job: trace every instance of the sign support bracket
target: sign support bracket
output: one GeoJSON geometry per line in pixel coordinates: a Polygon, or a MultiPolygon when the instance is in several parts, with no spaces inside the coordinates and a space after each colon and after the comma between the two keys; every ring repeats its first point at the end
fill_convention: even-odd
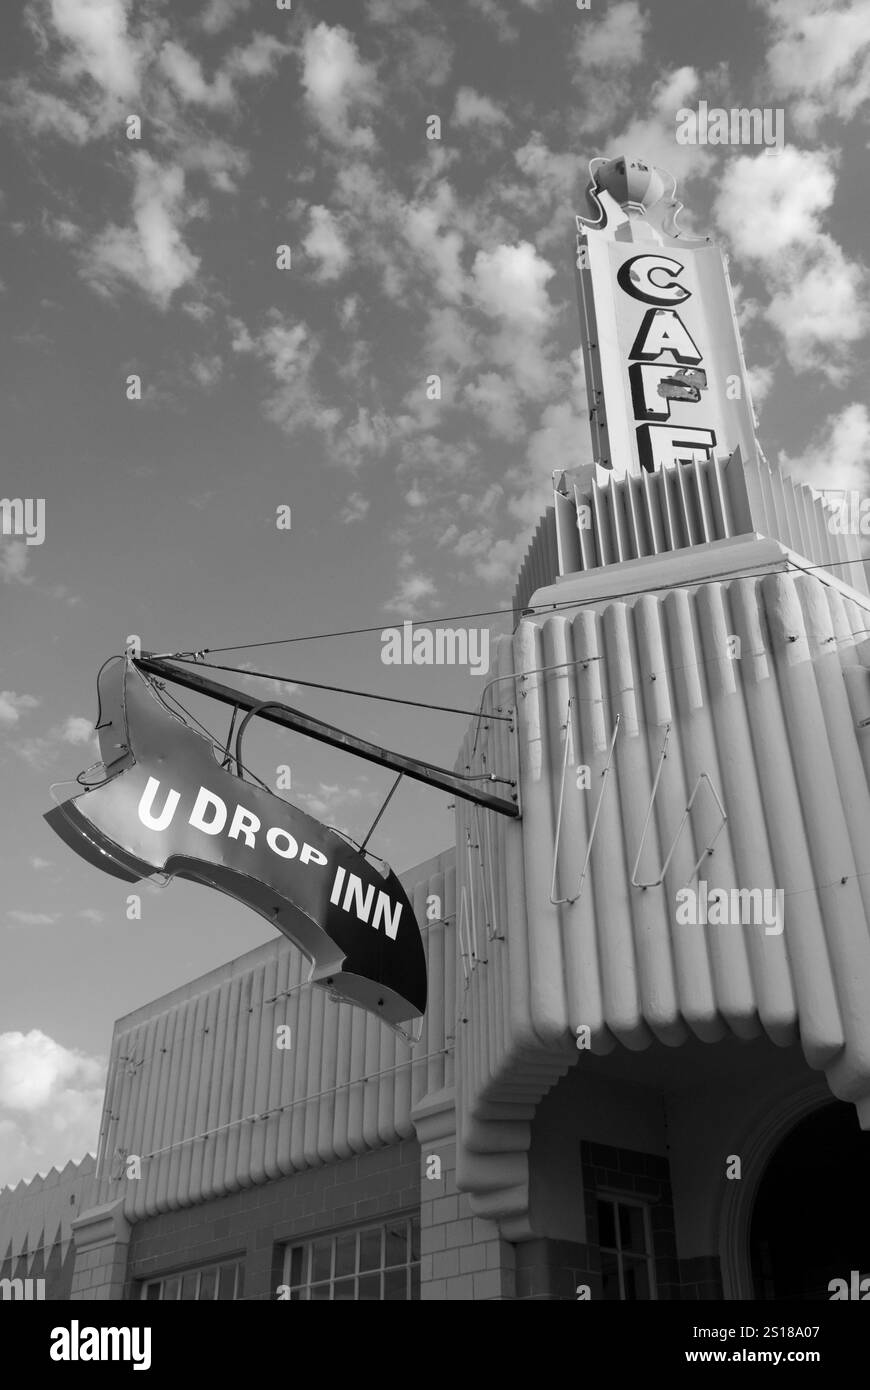
{"type": "Polygon", "coordinates": [[[467,777],[366,741],[280,702],[271,701],[266,704],[240,690],[215,681],[203,674],[203,666],[182,669],[163,658],[144,653],[132,662],[139,671],[180,685],[247,712],[238,731],[241,735],[248,717],[255,713],[265,720],[304,734],[367,760],[389,768],[397,773],[511,818],[518,819],[521,811],[515,801],[468,785],[473,780],[504,782],[513,788],[516,783],[495,775],[467,777]]]}

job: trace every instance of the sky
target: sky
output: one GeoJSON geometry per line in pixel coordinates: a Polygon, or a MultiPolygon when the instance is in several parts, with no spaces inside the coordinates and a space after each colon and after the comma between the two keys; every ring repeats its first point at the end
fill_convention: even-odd
{"type": "MultiPolygon", "coordinates": [[[[150,651],[235,649],[211,659],[268,673],[474,710],[487,678],[454,668],[385,666],[380,631],[408,620],[496,610],[480,623],[504,634],[517,568],[551,493],[551,472],[591,461],[571,248],[592,155],[645,157],[677,176],[685,228],[712,234],[728,252],[763,448],[770,463],[817,487],[865,488],[870,439],[867,391],[870,278],[867,266],[870,0],[592,0],[587,10],[568,0],[291,0],[27,0],[0,13],[0,288],[4,497],[45,499],[42,544],[0,535],[0,1185],[78,1158],[95,1147],[113,1020],[273,936],[264,919],[193,883],[142,888],[142,920],[126,920],[126,888],[73,856],[42,822],[53,792],[98,758],[93,730],[97,668],[134,633],[150,651]],[[784,142],[768,148],[677,143],[677,112],[701,103],[782,109],[784,142]],[[369,633],[251,648],[253,644],[361,628],[369,633]]],[[[271,783],[280,765],[291,767],[289,799],[361,840],[392,782],[391,773],[269,726],[248,735],[248,764],[271,783]]],[[[452,767],[466,718],[247,678],[247,685],[402,752],[452,767]]],[[[404,782],[371,844],[400,872],[453,842],[447,796],[404,782]]],[[[215,734],[226,733],[226,710],[177,692],[215,734]]]]}

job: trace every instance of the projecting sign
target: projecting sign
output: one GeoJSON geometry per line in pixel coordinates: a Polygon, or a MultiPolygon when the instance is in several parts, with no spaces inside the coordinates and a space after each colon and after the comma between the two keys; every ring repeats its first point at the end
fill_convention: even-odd
{"type": "Polygon", "coordinates": [[[678,233],[674,219],[680,204],[663,200],[664,177],[641,161],[593,161],[588,199],[599,215],[577,218],[576,261],[584,340],[583,344],[595,462],[615,476],[674,465],[701,462],[713,456],[728,458],[739,445],[744,458],[755,456],[755,424],[726,267],[720,250],[706,239],[678,233]]]}
{"type": "Polygon", "coordinates": [[[120,657],[107,663],[98,679],[100,714],[97,724],[104,780],[49,812],[45,818],[66,843],[90,863],[130,883],[160,872],[215,887],[263,915],[313,962],[312,980],[394,1024],[421,1016],[426,1008],[427,978],[422,940],[413,909],[395,873],[383,873],[339,834],[282,799],[217,764],[211,742],[169,711],[130,660],[120,657]]]}

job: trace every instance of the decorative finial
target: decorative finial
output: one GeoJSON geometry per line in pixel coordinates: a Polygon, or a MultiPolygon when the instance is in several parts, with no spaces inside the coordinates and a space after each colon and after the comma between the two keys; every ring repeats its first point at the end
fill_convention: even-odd
{"type": "Polygon", "coordinates": [[[672,174],[642,158],[622,155],[609,159],[598,156],[589,161],[590,181],[585,193],[590,215],[577,217],[580,224],[600,229],[611,224],[640,219],[669,237],[683,237],[692,241],[704,241],[708,239],[689,236],[676,226],[676,218],[683,205],[676,198],[676,180],[672,174]]]}

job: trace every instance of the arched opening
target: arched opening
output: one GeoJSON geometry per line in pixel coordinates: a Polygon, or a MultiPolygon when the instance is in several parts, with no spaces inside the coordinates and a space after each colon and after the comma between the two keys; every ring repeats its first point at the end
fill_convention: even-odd
{"type": "Polygon", "coordinates": [[[752,1210],[749,1245],[754,1297],[765,1300],[830,1300],[829,1283],[836,1278],[850,1283],[851,1270],[870,1276],[870,1133],[860,1131],[854,1106],[836,1102],[810,1114],[790,1130],[771,1156],[759,1185],[752,1210]]]}

